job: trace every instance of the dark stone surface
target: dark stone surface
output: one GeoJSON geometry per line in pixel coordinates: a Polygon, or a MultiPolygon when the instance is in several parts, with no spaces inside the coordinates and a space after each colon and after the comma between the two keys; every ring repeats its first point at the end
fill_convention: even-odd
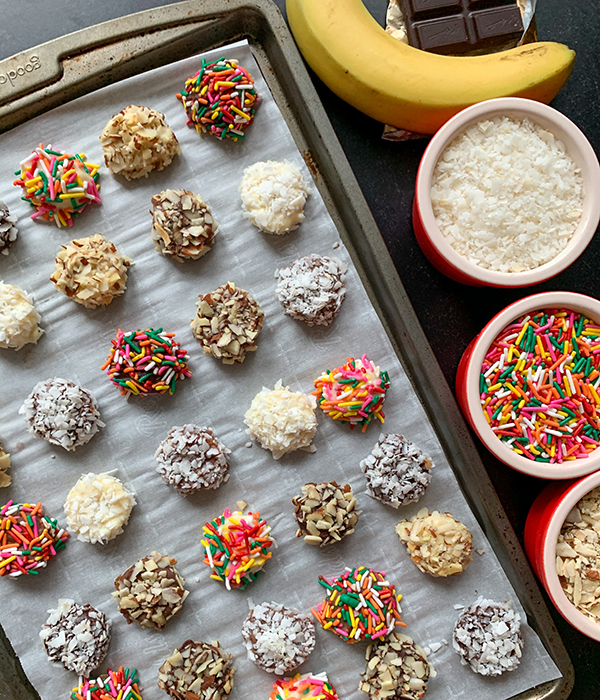
{"type": "MultiPolygon", "coordinates": [[[[487,289],[473,290],[447,279],[431,266],[418,247],[411,226],[411,208],[414,180],[425,141],[390,143],[381,140],[382,126],[345,104],[313,76],[319,94],[381,231],[413,305],[449,384],[453,387],[456,370],[461,355],[468,343],[494,314],[508,304],[530,293],[551,290],[568,290],[600,297],[600,237],[596,237],[580,259],[561,275],[546,283],[524,290],[507,291],[487,289]]],[[[536,13],[540,40],[563,41],[578,52],[574,73],[553,105],[580,126],[598,153],[600,149],[599,87],[600,67],[600,16],[595,2],[565,2],[561,0],[540,0],[536,13]]],[[[74,0],[54,0],[48,11],[41,12],[40,3],[29,0],[0,0],[0,59],[63,34],[115,17],[164,4],[158,0],[104,0],[99,3],[85,3],[74,0]]],[[[544,483],[509,470],[479,446],[481,457],[515,529],[521,539],[527,511],[544,483]]],[[[572,629],[551,607],[555,621],[575,665],[576,683],[571,700],[594,700],[600,697],[600,646],[572,629]]],[[[386,0],[371,0],[366,3],[378,21],[384,22],[386,0]]],[[[276,0],[278,7],[283,8],[286,0],[276,0]]]]}

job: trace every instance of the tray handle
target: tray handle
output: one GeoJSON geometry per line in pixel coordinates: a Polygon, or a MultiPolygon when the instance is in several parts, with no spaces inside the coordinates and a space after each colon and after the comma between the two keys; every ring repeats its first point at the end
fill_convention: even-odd
{"type": "MultiPolygon", "coordinates": [[[[108,21],[55,39],[0,61],[0,106],[14,103],[25,95],[30,95],[60,81],[64,74],[64,62],[75,57],[85,56],[99,49],[159,32],[165,32],[164,43],[170,43],[178,31],[184,34],[199,23],[217,19],[226,13],[220,0],[188,0],[182,2],[108,21]]],[[[255,8],[264,12],[269,3],[262,0],[228,0],[227,11],[231,13],[244,8],[255,8]]],[[[152,43],[155,49],[158,43],[154,35],[152,43]]],[[[124,59],[116,54],[115,63],[124,59]]]]}

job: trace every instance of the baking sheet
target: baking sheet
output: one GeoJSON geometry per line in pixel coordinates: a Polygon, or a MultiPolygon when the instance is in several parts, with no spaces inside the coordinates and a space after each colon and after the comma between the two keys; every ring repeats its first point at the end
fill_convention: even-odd
{"type": "MultiPolygon", "coordinates": [[[[439,675],[429,683],[429,700],[479,697],[501,700],[561,675],[533,631],[525,625],[525,655],[518,670],[501,678],[484,679],[461,665],[451,646],[452,627],[459,613],[454,606],[470,604],[479,594],[518,605],[516,596],[468,507],[421,406],[398,361],[315,187],[307,204],[306,219],[298,231],[279,238],[260,233],[242,217],[237,189],[244,168],[257,160],[288,158],[309,174],[245,42],[202,55],[235,57],[254,74],[262,103],[245,143],[222,143],[185,127],[185,115],[174,95],[200,64],[195,57],[137,76],[64,105],[0,136],[0,196],[19,217],[20,237],[9,257],[0,259],[0,277],[33,293],[46,333],[37,346],[1,353],[3,379],[0,412],[0,438],[12,457],[13,486],[2,491],[0,500],[42,500],[47,511],[64,523],[62,508],[66,495],[82,472],[113,470],[139,500],[124,534],[104,547],[72,541],[39,577],[1,581],[0,620],[27,674],[44,700],[65,697],[77,680],[75,675],[47,664],[37,633],[59,597],[70,597],[103,610],[113,620],[113,640],[102,669],[121,665],[138,668],[146,700],[165,697],[155,684],[158,666],[184,639],[218,640],[233,655],[237,671],[232,698],[267,698],[274,678],[247,661],[239,630],[250,602],[275,601],[307,611],[323,597],[317,575],[336,576],[346,566],[366,565],[385,571],[403,594],[402,609],[408,632],[421,645],[442,644],[430,657],[439,675]],[[391,387],[385,405],[387,431],[400,432],[431,454],[436,465],[429,490],[420,502],[396,511],[368,497],[358,462],[370,452],[380,432],[374,424],[362,435],[319,415],[315,454],[299,453],[276,462],[256,444],[249,448],[242,417],[256,392],[281,378],[294,389],[308,392],[319,372],[363,352],[391,374],[391,387]],[[62,149],[84,151],[93,163],[102,159],[98,136],[110,116],[132,102],[162,110],[182,145],[182,153],[166,170],[130,184],[101,170],[102,206],[87,210],[69,232],[28,219],[29,210],[10,183],[19,161],[42,140],[62,149]],[[193,377],[180,385],[175,395],[125,401],[100,370],[115,330],[164,325],[188,349],[193,377]],[[210,577],[200,547],[201,525],[242,499],[268,519],[279,546],[260,578],[245,590],[228,592],[210,577]],[[94,233],[102,233],[134,260],[126,294],[105,310],[86,310],[57,292],[48,280],[59,244],[94,233]],[[189,328],[197,296],[230,280],[255,294],[266,314],[258,348],[241,366],[224,366],[202,353],[189,328]],[[71,379],[94,392],[107,428],[72,455],[30,435],[17,411],[35,383],[54,375],[71,379]],[[190,592],[181,615],[160,632],[127,625],[110,596],[115,576],[153,549],[175,557],[190,592]],[[211,426],[231,451],[231,479],[217,491],[183,499],[156,475],[153,453],[170,428],[188,422],[211,426]],[[349,265],[347,299],[331,328],[311,328],[284,316],[274,293],[274,270],[310,253],[338,256],[349,265]],[[466,573],[449,581],[429,578],[415,568],[394,533],[394,524],[425,506],[449,511],[471,528],[478,553],[466,573]],[[154,251],[150,235],[150,197],[168,186],[201,192],[221,226],[212,251],[201,260],[180,265],[154,251]],[[337,546],[317,550],[296,539],[291,499],[306,481],[334,479],[352,485],[362,512],[356,532],[337,546]]],[[[319,628],[316,649],[299,671],[327,671],[341,698],[359,700],[358,673],[363,664],[364,644],[349,646],[319,628]]]]}

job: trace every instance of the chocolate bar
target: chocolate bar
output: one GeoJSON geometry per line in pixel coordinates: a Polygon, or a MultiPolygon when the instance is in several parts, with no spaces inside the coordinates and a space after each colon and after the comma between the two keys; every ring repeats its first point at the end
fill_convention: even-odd
{"type": "Polygon", "coordinates": [[[489,53],[517,43],[524,31],[521,13],[515,0],[400,0],[401,8],[404,16],[409,44],[423,50],[440,54],[459,55],[478,53],[489,53]]]}

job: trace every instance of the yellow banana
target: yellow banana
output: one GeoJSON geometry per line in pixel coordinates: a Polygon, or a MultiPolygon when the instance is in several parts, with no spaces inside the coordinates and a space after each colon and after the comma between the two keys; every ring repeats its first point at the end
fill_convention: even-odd
{"type": "Polygon", "coordinates": [[[373,18],[360,0],[286,0],[288,20],[295,39],[304,57],[313,70],[334,93],[361,111],[379,121],[420,133],[433,133],[448,119],[463,108],[480,101],[503,96],[521,96],[547,103],[562,89],[572,70],[575,53],[565,45],[552,42],[539,42],[488,55],[459,57],[444,56],[423,51],[409,46],[389,35],[373,18]]]}

